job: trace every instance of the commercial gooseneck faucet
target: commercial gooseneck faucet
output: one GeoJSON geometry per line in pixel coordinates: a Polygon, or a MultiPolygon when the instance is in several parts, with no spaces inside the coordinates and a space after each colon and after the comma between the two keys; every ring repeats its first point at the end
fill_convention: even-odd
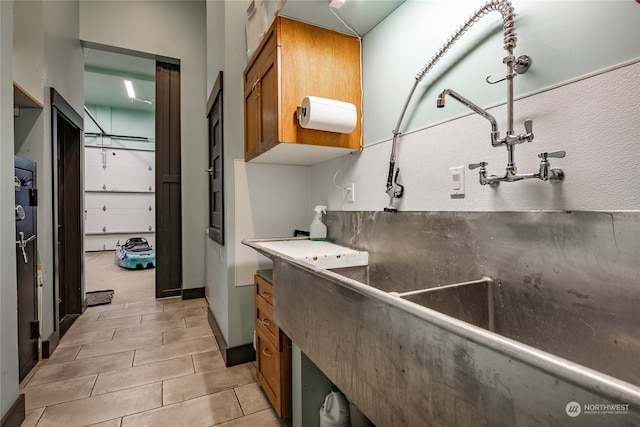
{"type": "MultiPolygon", "coordinates": [[[[531,142],[534,137],[532,130],[533,121],[529,120],[524,121],[525,133],[514,136],[512,128],[508,131],[504,138],[500,138],[500,134],[496,119],[489,113],[456,92],[450,89],[445,89],[439,95],[437,99],[437,107],[442,109],[445,105],[445,97],[448,95],[464,105],[489,121],[491,125],[491,146],[498,147],[505,144],[508,155],[508,161],[505,175],[501,177],[494,175],[487,176],[486,166],[487,162],[481,162],[469,165],[469,169],[473,169],[480,168],[479,180],[480,184],[484,185],[488,184],[495,188],[501,181],[512,182],[525,179],[536,178],[554,183],[564,180],[564,172],[558,168],[550,168],[548,158],[561,158],[566,155],[566,151],[560,151],[548,153],[542,153],[537,156],[542,159],[539,171],[535,173],[518,174],[514,158],[514,149],[515,145],[525,142],[531,142]]],[[[512,99],[508,99],[508,103],[512,104],[512,99]]]]}
{"type": "Polygon", "coordinates": [[[442,92],[438,98],[437,107],[444,107],[445,96],[450,96],[490,121],[492,129],[491,134],[492,146],[506,145],[508,153],[508,160],[507,173],[502,178],[493,175],[487,176],[486,167],[486,162],[469,165],[470,169],[480,168],[480,183],[495,186],[501,181],[515,181],[528,178],[538,178],[555,182],[562,180],[564,175],[560,169],[549,169],[548,157],[564,157],[564,152],[543,153],[538,156],[542,159],[539,172],[534,174],[518,174],[515,165],[513,158],[514,145],[533,140],[532,123],[529,119],[525,123],[525,134],[514,135],[513,126],[513,80],[516,75],[525,73],[532,62],[528,56],[524,55],[517,58],[513,56],[513,50],[516,45],[517,39],[514,26],[514,11],[510,2],[506,0],[490,0],[469,17],[464,23],[440,48],[417,74],[413,85],[403,107],[398,121],[393,133],[392,149],[386,187],[386,192],[389,197],[389,204],[384,210],[388,212],[396,212],[395,201],[404,195],[404,186],[398,183],[399,171],[396,161],[396,155],[398,139],[401,134],[400,127],[410,101],[419,83],[454,43],[476,22],[491,11],[501,12],[503,24],[503,47],[509,54],[502,60],[507,66],[507,77],[492,83],[487,77],[487,82],[491,84],[506,80],[507,84],[507,108],[508,130],[504,138],[500,138],[496,120],[492,115],[452,90],[448,89],[442,92]]]}

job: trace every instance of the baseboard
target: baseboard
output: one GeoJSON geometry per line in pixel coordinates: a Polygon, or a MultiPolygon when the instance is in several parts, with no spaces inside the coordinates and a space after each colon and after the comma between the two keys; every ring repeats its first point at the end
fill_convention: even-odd
{"type": "Polygon", "coordinates": [[[58,331],[54,331],[49,337],[48,340],[42,342],[42,358],[45,359],[50,358],[54,351],[57,347],[59,343],[60,337],[58,331]]]}
{"type": "Polygon", "coordinates": [[[255,361],[256,354],[252,343],[240,346],[229,348],[210,308],[211,307],[207,307],[207,319],[218,345],[221,354],[225,362],[225,366],[229,367],[241,364],[255,361]]]}
{"type": "Polygon", "coordinates": [[[201,298],[205,298],[205,288],[203,287],[201,288],[182,289],[182,299],[185,300],[201,298]]]}
{"type": "Polygon", "coordinates": [[[25,419],[25,394],[19,394],[18,399],[14,403],[9,410],[1,420],[1,427],[19,427],[25,419]]]}
{"type": "Polygon", "coordinates": [[[59,328],[59,335],[60,339],[63,337],[70,328],[74,322],[78,319],[81,314],[67,314],[61,322],[60,321],[59,328]]]}

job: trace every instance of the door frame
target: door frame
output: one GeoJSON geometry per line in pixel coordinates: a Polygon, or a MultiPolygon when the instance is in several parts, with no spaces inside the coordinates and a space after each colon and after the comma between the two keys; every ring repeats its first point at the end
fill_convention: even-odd
{"type": "MultiPolygon", "coordinates": [[[[166,237],[166,242],[163,233],[159,232],[160,225],[162,221],[162,207],[159,202],[160,182],[164,178],[156,176],[156,193],[155,202],[156,224],[156,264],[155,297],[159,298],[182,295],[182,274],[183,270],[182,247],[182,224],[180,220],[180,239],[166,237]],[[166,263],[165,268],[172,272],[180,271],[180,280],[179,287],[170,292],[161,291],[158,281],[160,276],[162,281],[167,277],[162,275],[162,263],[166,263]],[[180,248],[180,255],[174,257],[174,261],[165,257],[159,248],[161,243],[172,252],[176,252],[177,244],[180,248]]],[[[169,138],[168,141],[173,144],[177,142],[177,150],[173,149],[172,161],[181,164],[181,106],[180,83],[177,87],[178,91],[173,93],[171,97],[163,98],[156,95],[156,112],[155,121],[157,130],[161,111],[170,111],[172,124],[171,132],[178,137],[169,138]]],[[[155,60],[156,64],[156,86],[158,83],[158,65],[174,69],[180,77],[180,60],[144,52],[82,40],[81,43],[84,48],[99,50],[155,60]]],[[[159,156],[158,151],[159,140],[158,131],[156,131],[156,145],[155,150],[156,174],[160,173],[160,164],[162,160],[159,156]]],[[[173,206],[173,210],[181,219],[183,210],[182,203],[173,206]]],[[[171,177],[181,188],[181,171],[178,176],[171,177]]]]}
{"type": "Polygon", "coordinates": [[[43,355],[50,355],[57,346],[59,340],[77,317],[86,309],[84,274],[83,262],[84,256],[84,223],[83,219],[84,205],[83,198],[80,190],[83,186],[84,153],[83,132],[83,117],[75,111],[71,105],[54,88],[50,88],[52,143],[53,232],[54,320],[54,330],[46,348],[43,347],[43,355]],[[70,268],[63,272],[66,278],[73,277],[78,285],[76,289],[70,289],[70,281],[65,281],[66,291],[71,303],[70,314],[74,316],[67,319],[60,319],[60,310],[59,306],[61,279],[61,264],[60,253],[60,244],[65,253],[65,260],[71,260],[70,268]],[[60,119],[71,126],[75,132],[70,145],[61,153],[59,149],[59,139],[63,130],[59,127],[60,119]],[[65,212],[60,212],[60,203],[65,194],[79,192],[80,196],[74,209],[65,209],[65,212]],[[61,184],[65,187],[60,188],[59,175],[60,168],[71,167],[76,171],[77,182],[73,183],[67,180],[61,184]],[[65,220],[74,224],[72,229],[59,230],[61,215],[65,215],[65,220]],[[64,241],[74,241],[74,245],[66,245],[64,241]]]}

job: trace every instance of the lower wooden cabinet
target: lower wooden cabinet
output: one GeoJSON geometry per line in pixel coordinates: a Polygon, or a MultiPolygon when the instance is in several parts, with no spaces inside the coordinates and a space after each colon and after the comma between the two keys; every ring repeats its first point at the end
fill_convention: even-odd
{"type": "Polygon", "coordinates": [[[292,344],[290,339],[278,328],[273,319],[273,307],[272,303],[273,291],[272,284],[263,276],[255,275],[256,352],[256,360],[257,376],[267,396],[279,417],[284,419],[291,417],[291,352],[292,344]]]}

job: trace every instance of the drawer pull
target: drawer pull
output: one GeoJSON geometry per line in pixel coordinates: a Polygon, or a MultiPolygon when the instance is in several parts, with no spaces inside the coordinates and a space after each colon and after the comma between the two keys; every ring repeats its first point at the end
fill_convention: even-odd
{"type": "Polygon", "coordinates": [[[271,300],[271,294],[267,292],[263,291],[262,293],[261,291],[261,296],[262,296],[266,299],[271,300]]]}
{"type": "Polygon", "coordinates": [[[255,99],[256,98],[260,96],[261,83],[261,80],[258,78],[251,88],[251,91],[255,99]]]}
{"type": "Polygon", "coordinates": [[[266,348],[263,348],[262,352],[265,356],[270,357],[272,357],[272,353],[266,348]]]}
{"type": "Polygon", "coordinates": [[[269,326],[273,323],[270,320],[265,318],[266,319],[260,319],[263,325],[268,326],[269,326]]]}

